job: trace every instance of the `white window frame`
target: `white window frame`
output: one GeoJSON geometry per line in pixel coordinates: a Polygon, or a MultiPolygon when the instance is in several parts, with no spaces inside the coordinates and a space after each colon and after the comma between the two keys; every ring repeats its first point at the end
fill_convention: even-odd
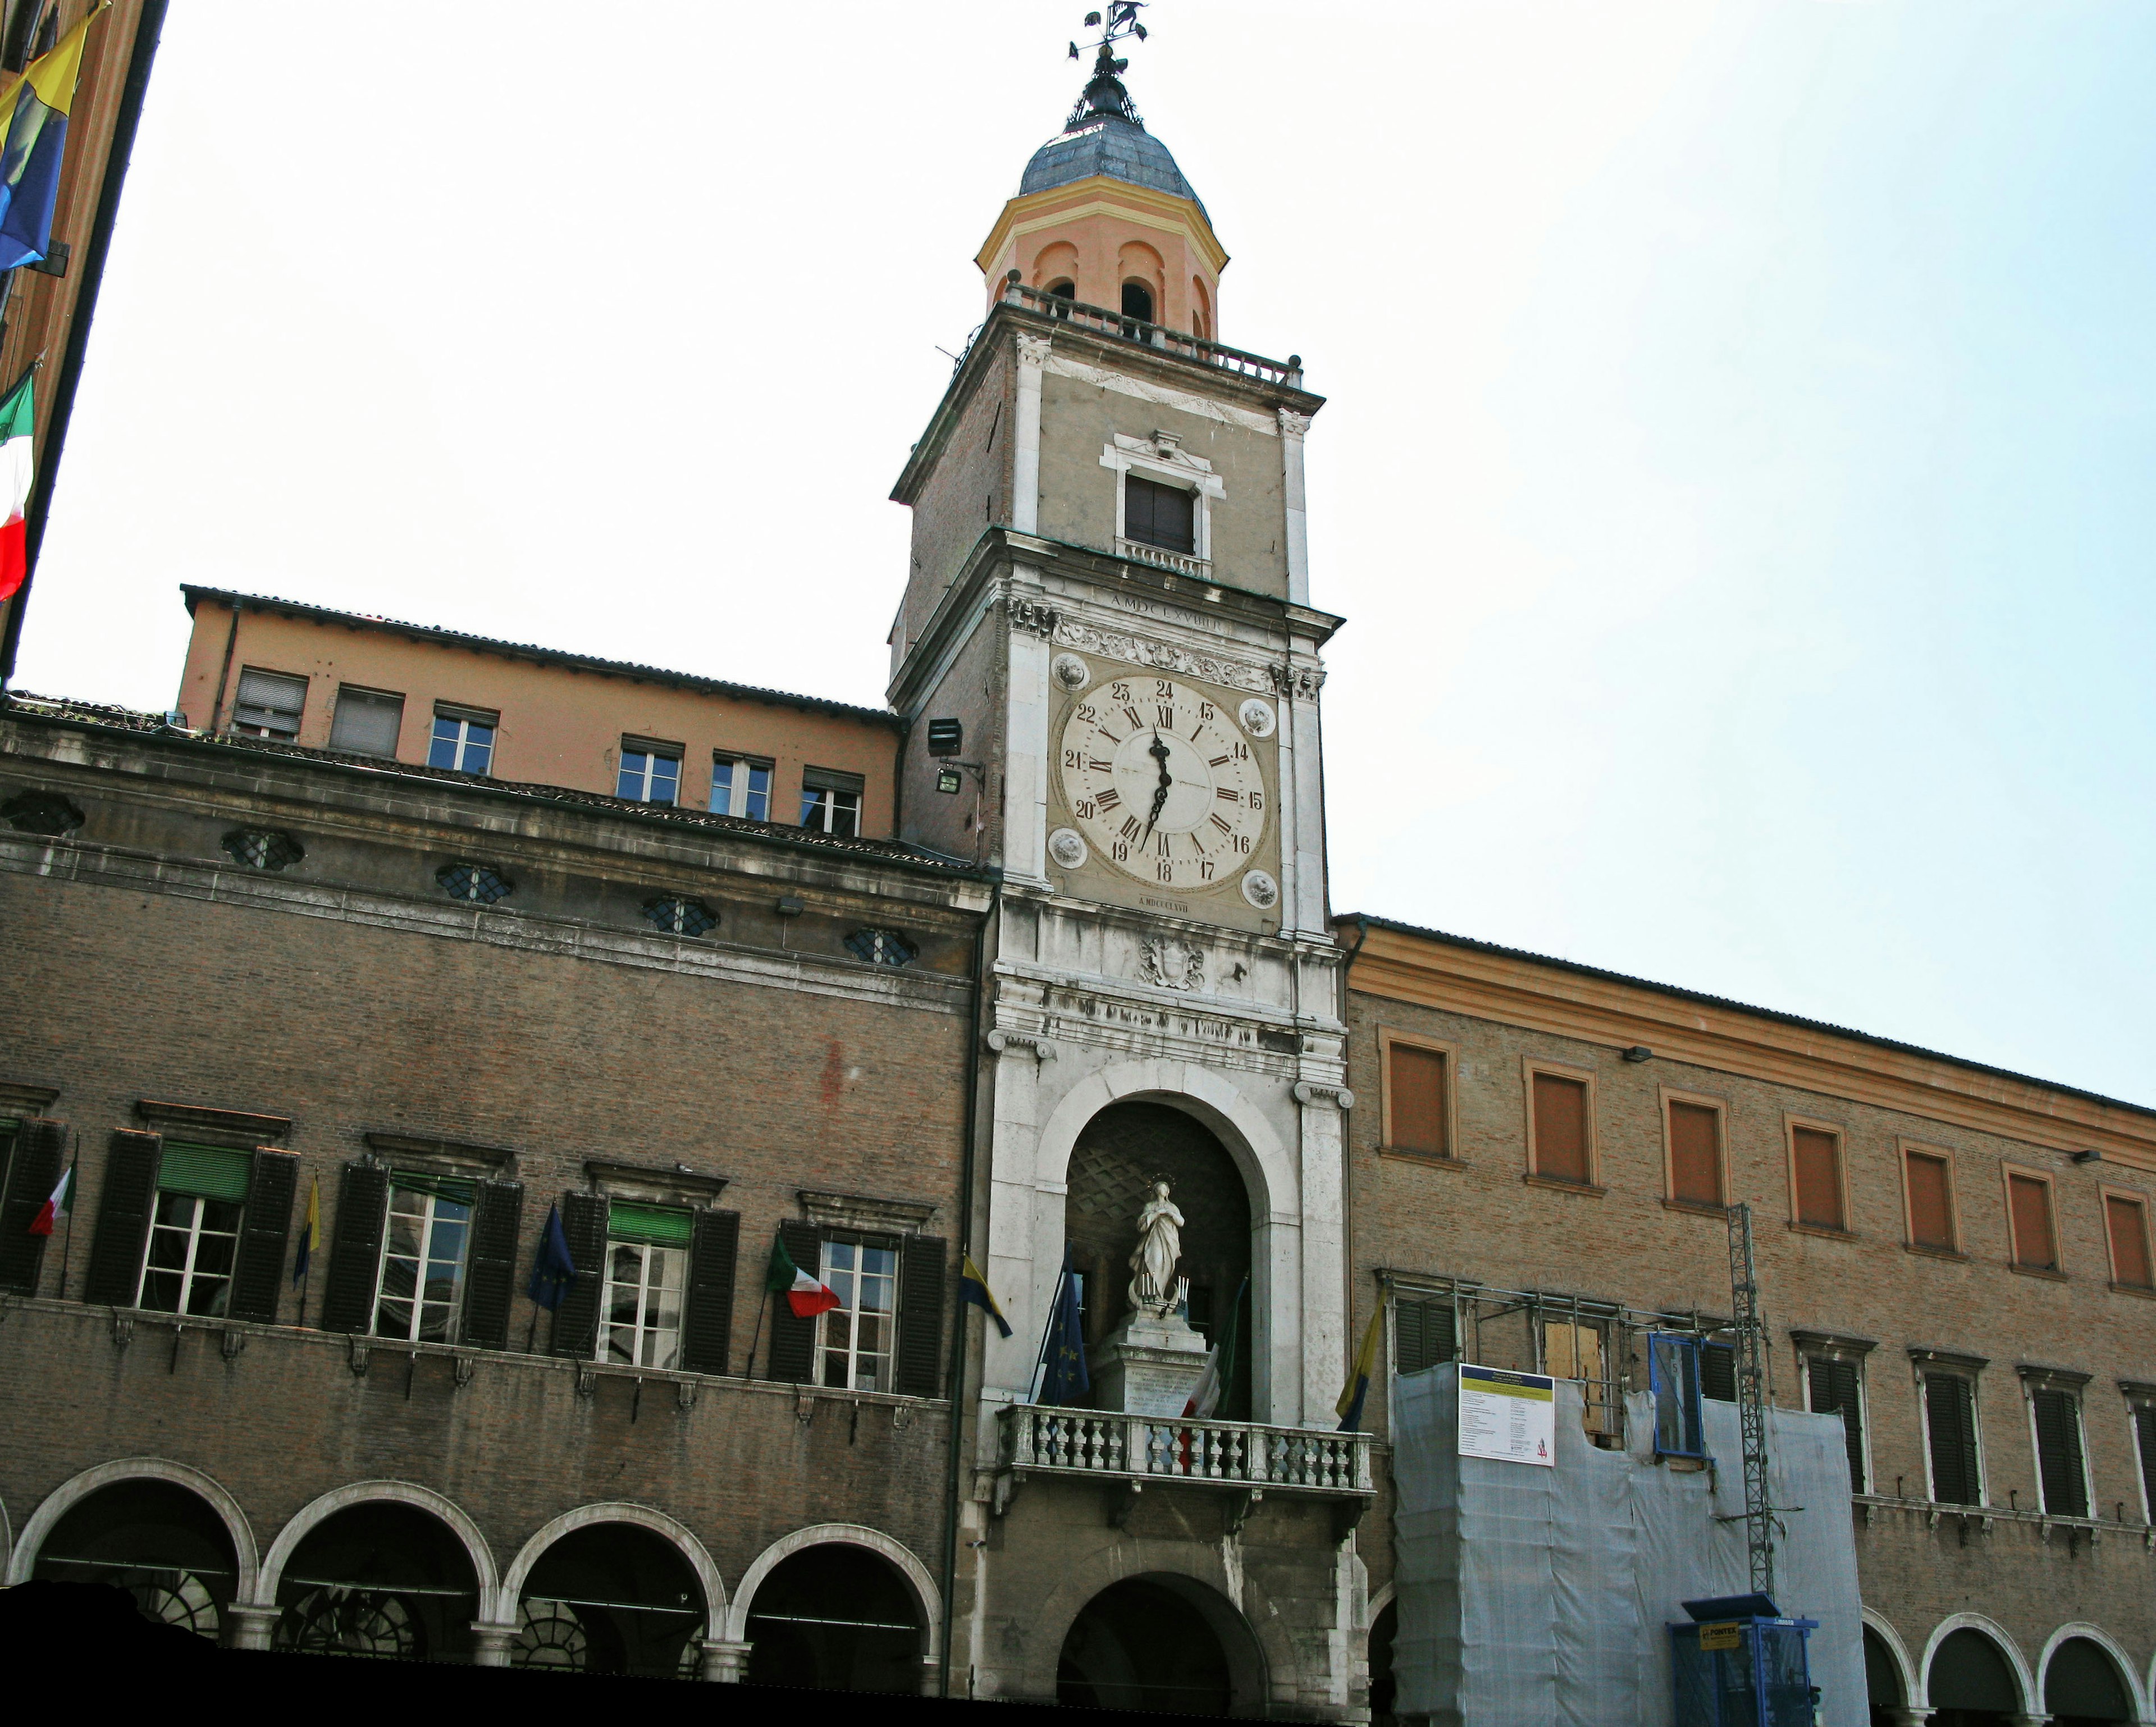
{"type": "Polygon", "coordinates": [[[1116,551],[1148,563],[1178,559],[1209,567],[1212,560],[1210,515],[1212,504],[1225,501],[1224,486],[1209,460],[1183,450],[1179,434],[1158,431],[1150,440],[1116,434],[1102,449],[1099,465],[1114,472],[1116,551]],[[1188,554],[1129,540],[1127,529],[1125,476],[1132,475],[1194,493],[1194,550],[1188,554]]]}
{"type": "MultiPolygon", "coordinates": [[[[432,1252],[441,1195],[403,1185],[392,1174],[385,1210],[370,1325],[370,1334],[404,1342],[434,1341],[421,1337],[425,1308],[443,1304],[425,1300],[425,1271],[434,1257],[432,1252]],[[390,1258],[397,1196],[400,1187],[425,1201],[414,1286],[410,1299],[411,1314],[406,1333],[402,1337],[380,1330],[383,1286],[390,1258]]],[[[472,1227],[477,1206],[470,1202],[451,1200],[464,1206],[463,1241],[456,1259],[457,1277],[441,1342],[453,1344],[459,1340],[469,1269],[472,1227]]]]}
{"type": "MultiPolygon", "coordinates": [[[[179,1194],[160,1189],[154,1196],[151,1226],[145,1238],[141,1267],[138,1274],[133,1305],[142,1309],[152,1247],[158,1232],[177,1233],[172,1227],[157,1221],[155,1210],[167,1196],[191,1200],[194,1208],[186,1229],[187,1251],[177,1308],[170,1310],[182,1319],[190,1314],[189,1298],[192,1291],[198,1252],[204,1234],[223,1236],[224,1231],[206,1231],[203,1226],[203,1209],[209,1203],[233,1204],[241,1215],[229,1237],[234,1244],[232,1267],[221,1276],[226,1289],[226,1305],[228,1316],[231,1288],[236,1275],[239,1241],[244,1230],[244,1206],[239,1202],[211,1200],[198,1195],[179,1194]]],[[[203,1313],[196,1317],[226,1317],[203,1313]]],[[[171,1268],[157,1267],[162,1273],[171,1268]]]]}
{"type": "Polygon", "coordinates": [[[712,811],[751,820],[768,821],[775,764],[764,758],[716,751],[713,758],[713,785],[709,806],[712,811]],[[750,799],[757,794],[752,783],[754,774],[759,770],[764,774],[762,814],[751,814],[747,807],[750,799]],[[726,808],[720,809],[721,786],[725,789],[726,808]]]}
{"type": "Polygon", "coordinates": [[[2156,1525],[2156,1481],[2152,1481],[2143,1463],[2138,1423],[2138,1412],[2144,1409],[2156,1411],[2156,1386],[2134,1386],[2130,1384],[2122,1385],[2127,1422],[2126,1437],[2130,1455],[2133,1457],[2135,1471],[2141,1487],[2144,1521],[2156,1525]]]}
{"type": "Polygon", "coordinates": [[[445,723],[455,727],[453,762],[449,769],[490,777],[498,740],[499,716],[489,719],[480,712],[438,705],[429,735],[429,754],[430,763],[434,745],[443,741],[439,730],[445,723]],[[470,733],[475,726],[487,730],[490,735],[485,748],[488,758],[487,766],[475,768],[467,765],[466,756],[474,747],[470,733]]]}
{"type": "Polygon", "coordinates": [[[2087,1509],[2077,1516],[2082,1519],[2094,1519],[2098,1505],[2088,1447],[2086,1383],[2078,1384],[2056,1373],[2025,1372],[2020,1375],[2038,1509],[2044,1516],[2073,1519],[2077,1514],[2069,1512],[2054,1512],[2049,1505],[2044,1485],[2041,1441],[2035,1414],[2034,1398],[2040,1390],[2063,1393],[2072,1398],[2076,1411],[2076,1438],[2087,1509]]]}
{"type": "Polygon", "coordinates": [[[860,1385],[860,1364],[864,1358],[882,1363],[881,1382],[872,1389],[880,1392],[891,1391],[896,1371],[901,1250],[896,1243],[886,1244],[852,1231],[834,1231],[822,1236],[819,1252],[819,1277],[840,1298],[840,1306],[819,1315],[815,1340],[815,1383],[824,1385],[828,1331],[834,1313],[847,1315],[850,1341],[846,1349],[848,1385],[840,1389],[871,1389],[860,1385]],[[857,1346],[860,1329],[855,1322],[860,1309],[849,1302],[849,1293],[838,1280],[845,1279],[855,1298],[858,1299],[861,1272],[834,1267],[832,1250],[834,1246],[850,1246],[857,1253],[876,1251],[889,1255],[889,1306],[880,1310],[886,1318],[886,1347],[881,1351],[862,1352],[857,1346]]]}
{"type": "Polygon", "coordinates": [[[617,797],[642,803],[658,803],[651,795],[654,764],[663,761],[672,764],[673,794],[659,807],[679,807],[682,757],[678,752],[670,754],[641,741],[624,740],[621,748],[621,761],[617,768],[617,797]],[[632,753],[644,758],[640,791],[632,794],[623,789],[624,776],[631,771],[626,767],[626,758],[632,753]]]}
{"type": "MultiPolygon", "coordinates": [[[[1818,1359],[1850,1365],[1856,1370],[1860,1434],[1860,1452],[1865,1483],[1864,1493],[1876,1496],[1878,1479],[1872,1457],[1873,1426],[1870,1407],[1866,1352],[1819,1341],[1799,1344],[1799,1355],[1805,1370],[1800,1374],[1805,1412],[1813,1413],[1809,1366],[1812,1360],[1818,1359]]],[[[1928,1486],[1930,1453],[1927,1431],[1925,1452],[1928,1486]]],[[[1928,1425],[1928,1405],[1922,1417],[1928,1425]]],[[[1981,1445],[1979,1442],[1979,1473],[1981,1470],[1981,1445]]]]}
{"type": "Polygon", "coordinates": [[[626,1329],[630,1335],[629,1365],[662,1371],[679,1370],[685,1317],[690,1250],[682,1246],[609,1238],[606,1245],[603,1278],[594,1359],[603,1363],[612,1359],[608,1348],[613,1333],[626,1329]],[[616,1254],[630,1250],[639,1254],[635,1315],[629,1328],[619,1328],[611,1321],[616,1289],[626,1288],[615,1278],[616,1254]],[[669,1255],[677,1272],[675,1318],[670,1329],[649,1316],[654,1297],[665,1292],[664,1282],[654,1286],[651,1276],[654,1255],[669,1255]],[[672,1359],[662,1362],[651,1359],[650,1341],[667,1335],[671,1339],[672,1359]]]}
{"type": "Polygon", "coordinates": [[[1928,1391],[1925,1382],[1933,1376],[1960,1379],[1970,1385],[1972,1422],[1977,1465],[1976,1498],[1974,1505],[1964,1509],[1975,1510],[1989,1505],[1989,1472],[1980,1395],[1981,1370],[1943,1363],[1919,1362],[1917,1369],[1917,1401],[1925,1472],[1926,1503],[1942,1504],[1937,1495],[1933,1450],[1930,1443],[1928,1391]]]}

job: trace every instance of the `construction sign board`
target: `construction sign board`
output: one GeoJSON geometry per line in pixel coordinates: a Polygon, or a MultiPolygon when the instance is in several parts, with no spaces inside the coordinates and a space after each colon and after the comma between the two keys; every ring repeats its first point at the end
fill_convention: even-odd
{"type": "Polygon", "coordinates": [[[1458,1454],[1548,1467],[1554,1466],[1554,1380],[1546,1376],[1462,1364],[1458,1370],[1458,1454]]]}

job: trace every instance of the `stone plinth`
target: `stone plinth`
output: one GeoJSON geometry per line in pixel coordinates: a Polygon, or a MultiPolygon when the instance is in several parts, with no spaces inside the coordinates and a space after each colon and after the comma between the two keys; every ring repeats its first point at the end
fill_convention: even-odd
{"type": "Polygon", "coordinates": [[[1098,1406],[1106,1411],[1180,1416],[1202,1373],[1208,1347],[1203,1336],[1175,1313],[1163,1317],[1144,1311],[1126,1319],[1091,1356],[1090,1364],[1098,1406]]]}

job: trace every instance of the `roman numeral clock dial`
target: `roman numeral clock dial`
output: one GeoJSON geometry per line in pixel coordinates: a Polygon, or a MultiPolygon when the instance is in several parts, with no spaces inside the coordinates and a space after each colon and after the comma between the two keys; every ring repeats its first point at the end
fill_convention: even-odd
{"type": "MultiPolygon", "coordinates": [[[[1065,727],[1059,754],[1064,799],[1081,836],[1115,869],[1143,883],[1198,892],[1235,881],[1251,862],[1265,831],[1269,800],[1261,766],[1250,738],[1270,734],[1272,710],[1262,702],[1244,702],[1242,715],[1186,684],[1149,675],[1116,679],[1096,686],[1077,699],[1065,727]]],[[[1265,876],[1251,903],[1270,906],[1274,890],[1265,876]]]]}

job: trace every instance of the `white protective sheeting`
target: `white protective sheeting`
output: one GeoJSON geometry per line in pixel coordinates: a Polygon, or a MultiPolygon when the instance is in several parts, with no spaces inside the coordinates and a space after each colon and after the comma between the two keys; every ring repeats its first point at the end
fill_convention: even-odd
{"type": "MultiPolygon", "coordinates": [[[[1393,1404],[1397,1627],[1394,1653],[1399,1714],[1427,1718],[1434,1727],[1669,1727],[1672,1716],[1668,1624],[1686,1622],[1681,1601],[1749,1592],[1743,1523],[1716,1521],[1743,1512],[1740,1436],[1734,1404],[1704,1403],[1707,1444],[1719,1467],[1689,1473],[1653,1461],[1651,1410],[1645,1393],[1627,1396],[1628,1452],[1600,1451],[1586,1438],[1578,1387],[1558,1380],[1555,1467],[1457,1456],[1456,1370],[1449,1365],[1397,1379],[1393,1404]]],[[[1776,1544],[1777,1603],[1786,1615],[1819,1620],[1810,1648],[1812,1682],[1821,1688],[1825,1727],[1863,1727],[1869,1719],[1846,1458],[1840,1417],[1770,1411],[1771,1501],[1788,1508],[1776,1544]]]]}

